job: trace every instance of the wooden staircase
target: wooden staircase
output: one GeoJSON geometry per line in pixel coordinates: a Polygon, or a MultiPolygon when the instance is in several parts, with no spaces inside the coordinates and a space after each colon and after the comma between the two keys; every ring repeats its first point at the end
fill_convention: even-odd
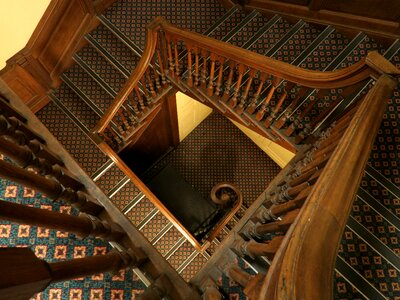
{"type": "MultiPolygon", "coordinates": [[[[315,28],[301,20],[290,24],[277,15],[267,19],[256,11],[246,14],[237,6],[233,6],[202,35],[180,29],[159,18],[148,25],[145,49],[136,45],[104,15],[99,16],[100,26],[85,37],[89,45],[72,56],[77,63],[61,77],[64,83],[59,89],[50,92],[53,108],[46,108],[65,119],[66,128],[76,127],[82,137],[100,149],[96,168],[87,171],[113,204],[106,204],[112,211],[124,214],[123,229],[128,232],[140,230],[146,238],[139,239],[150,252],[156,249],[184,279],[192,283],[207,296],[218,294],[214,283],[222,273],[243,285],[246,294],[253,299],[292,297],[318,297],[332,292],[329,288],[332,279],[325,270],[315,271],[315,283],[322,274],[327,275],[319,289],[305,288],[305,295],[298,296],[298,290],[280,290],[281,284],[286,280],[293,280],[294,285],[305,286],[296,276],[310,270],[297,269],[293,274],[287,274],[281,266],[298,262],[287,257],[305,257],[309,250],[306,246],[308,239],[297,241],[295,233],[306,234],[320,242],[325,234],[309,232],[306,224],[308,209],[325,206],[330,197],[313,196],[320,191],[331,187],[333,180],[342,176],[325,171],[346,165],[348,173],[351,168],[343,157],[339,160],[337,154],[351,147],[351,132],[362,132],[366,125],[379,126],[379,118],[364,124],[356,121],[372,117],[364,110],[383,109],[372,96],[376,93],[378,99],[389,97],[393,84],[390,76],[398,77],[398,70],[386,61],[398,53],[400,42],[396,41],[380,55],[372,52],[359,62],[347,68],[342,68],[347,59],[368,37],[362,32],[349,41],[317,71],[304,69],[318,48],[334,35],[339,35],[333,27],[315,28]],[[217,111],[298,154],[251,207],[241,207],[228,226],[222,226],[220,235],[206,243],[213,245],[207,251],[195,242],[151,192],[118,156],[118,152],[131,142],[140,138],[149,124],[155,119],[167,97],[177,89],[212,107],[217,111]],[[260,274],[253,278],[231,264],[237,255],[253,264],[260,274]],[[290,52],[291,43],[306,32],[310,38],[290,52]],[[113,41],[108,43],[100,33],[106,31],[113,41]],[[286,63],[273,59],[284,55],[286,63]],[[251,29],[255,33],[251,36],[244,34],[251,29]],[[275,40],[270,38],[271,32],[275,32],[275,40]],[[74,77],[79,72],[84,77],[74,77]],[[263,23],[255,30],[255,24],[263,23]],[[294,250],[304,251],[301,255],[294,250]]],[[[328,212],[342,221],[325,230],[338,233],[325,247],[333,251],[339,242],[359,180],[357,177],[350,185],[347,197],[339,197],[347,209],[328,212]]],[[[157,299],[157,295],[170,292],[171,272],[150,274],[140,269],[135,269],[140,278],[154,289],[149,289],[149,299],[157,299]]],[[[356,173],[361,175],[373,138],[371,134],[362,153],[364,159],[355,164],[356,173]]],[[[333,271],[336,254],[332,252],[329,260],[321,262],[333,271]]],[[[316,222],[314,228],[322,228],[321,218],[310,216],[316,222]]],[[[193,292],[187,285],[177,299],[193,292]]],[[[46,125],[45,109],[38,114],[46,125]]],[[[351,157],[360,157],[360,153],[351,152],[351,157]]],[[[155,255],[154,263],[160,260],[161,255],[155,255]]],[[[316,254],[326,253],[321,248],[316,254]]],[[[180,280],[175,287],[183,285],[180,280]]]]}

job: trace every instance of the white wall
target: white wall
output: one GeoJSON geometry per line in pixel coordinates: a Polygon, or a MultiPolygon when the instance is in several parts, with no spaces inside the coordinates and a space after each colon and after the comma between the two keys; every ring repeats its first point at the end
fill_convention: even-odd
{"type": "Polygon", "coordinates": [[[25,46],[50,2],[50,0],[0,0],[0,69],[4,68],[6,60],[11,57],[25,46]]]}

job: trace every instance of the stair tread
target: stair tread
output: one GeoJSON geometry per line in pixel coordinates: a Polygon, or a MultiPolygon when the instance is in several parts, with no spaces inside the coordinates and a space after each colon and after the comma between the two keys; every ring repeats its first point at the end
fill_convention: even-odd
{"type": "Polygon", "coordinates": [[[121,89],[123,85],[126,81],[125,77],[108,62],[96,49],[89,45],[80,50],[77,54],[81,59],[85,61],[86,64],[112,88],[115,93],[116,93],[121,89]]]}
{"type": "Polygon", "coordinates": [[[182,27],[201,33],[211,27],[214,21],[222,17],[227,10],[218,0],[209,1],[203,1],[191,0],[185,2],[185,5],[181,5],[178,10],[171,2],[165,1],[156,1],[152,2],[146,1],[135,1],[133,5],[131,1],[118,1],[111,6],[105,13],[105,17],[118,27],[120,30],[143,49],[145,42],[145,26],[159,16],[165,16],[167,20],[174,24],[178,24],[182,27]],[[131,19],[121,18],[121,11],[124,15],[131,16],[137,16],[131,19]]]}
{"type": "Polygon", "coordinates": [[[140,59],[141,58],[137,56],[121,41],[109,30],[102,24],[89,34],[96,40],[103,48],[123,65],[129,72],[133,71],[140,59]]]}
{"type": "Polygon", "coordinates": [[[341,299],[356,299],[363,300],[363,299],[367,300],[360,292],[359,290],[358,290],[346,280],[346,278],[336,271],[335,270],[334,279],[334,291],[335,296],[340,298],[341,299]]]}
{"type": "Polygon", "coordinates": [[[178,250],[174,252],[174,253],[168,260],[168,261],[171,265],[173,268],[177,268],[192,254],[195,250],[195,248],[187,241],[185,241],[179,248],[178,250]]]}
{"type": "Polygon", "coordinates": [[[207,261],[207,259],[200,253],[199,253],[188,266],[184,268],[182,272],[180,274],[186,281],[190,281],[190,279],[194,277],[197,273],[207,261]]]}
{"type": "Polygon", "coordinates": [[[108,194],[110,190],[114,188],[119,182],[121,180],[125,177],[125,174],[115,165],[114,165],[106,171],[96,182],[96,185],[99,186],[102,191],[106,194],[108,194]]]}
{"type": "Polygon", "coordinates": [[[141,231],[146,238],[150,241],[163,229],[165,225],[169,224],[169,220],[160,212],[142,228],[141,231]]]}
{"type": "Polygon", "coordinates": [[[93,128],[99,120],[99,116],[94,113],[91,108],[84,103],[75,92],[70,89],[67,85],[63,83],[54,93],[54,94],[81,122],[89,129],[93,128]]]}
{"type": "Polygon", "coordinates": [[[104,164],[107,160],[107,158],[89,139],[62,111],[58,109],[54,103],[51,102],[36,114],[41,121],[60,142],[89,175],[94,174],[100,166],[104,164]],[[88,160],[88,155],[92,159],[88,160]],[[57,119],[57,123],[53,122],[57,119]]]}
{"type": "Polygon", "coordinates": [[[159,252],[163,256],[168,253],[169,250],[177,243],[179,239],[183,237],[183,236],[176,227],[172,227],[161,239],[154,244],[155,247],[159,252]]]}
{"type": "Polygon", "coordinates": [[[226,35],[238,25],[246,15],[243,10],[238,10],[227,20],[218,27],[210,36],[211,37],[219,40],[223,39],[226,35]]]}
{"type": "Polygon", "coordinates": [[[65,74],[75,85],[77,87],[102,111],[105,112],[111,103],[112,103],[113,99],[96,81],[77,64],[75,64],[72,68],[68,70],[65,74]]]}
{"type": "Polygon", "coordinates": [[[273,57],[278,60],[284,61],[285,62],[290,63],[304,51],[307,47],[319,34],[320,30],[306,23],[297,33],[293,35],[291,39],[286,42],[278,51],[273,57]]]}
{"type": "Polygon", "coordinates": [[[392,298],[397,293],[394,289],[398,283],[398,271],[388,262],[384,259],[373,249],[351,230],[346,227],[343,236],[341,244],[339,247],[339,256],[349,264],[372,285],[386,297],[392,298]],[[376,279],[385,277],[385,284],[376,279]]]}
{"type": "Polygon", "coordinates": [[[132,209],[127,213],[126,214],[127,218],[136,226],[154,209],[154,205],[152,203],[148,198],[144,198],[132,209]]]}

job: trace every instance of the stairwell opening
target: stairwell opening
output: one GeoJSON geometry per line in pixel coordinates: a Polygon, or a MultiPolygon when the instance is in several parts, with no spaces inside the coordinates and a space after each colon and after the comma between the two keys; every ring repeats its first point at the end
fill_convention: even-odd
{"type": "MultiPolygon", "coordinates": [[[[236,200],[232,202],[230,206],[223,206],[213,203],[210,194],[213,187],[220,183],[229,183],[235,185],[243,193],[243,202],[235,220],[239,219],[247,207],[251,205],[265,189],[273,178],[277,175],[281,168],[235,125],[224,116],[219,114],[197,101],[178,94],[177,101],[177,124],[180,137],[178,143],[164,143],[163,147],[151,147],[146,141],[156,144],[157,137],[154,131],[160,130],[160,125],[164,125],[164,138],[175,134],[165,131],[165,127],[171,127],[162,115],[156,117],[154,122],[144,134],[136,143],[125,148],[119,155],[151,191],[183,226],[192,234],[199,244],[204,245],[215,227],[220,225],[221,221],[231,210],[236,200]]],[[[230,226],[234,226],[234,221],[230,219],[230,226]]]]}

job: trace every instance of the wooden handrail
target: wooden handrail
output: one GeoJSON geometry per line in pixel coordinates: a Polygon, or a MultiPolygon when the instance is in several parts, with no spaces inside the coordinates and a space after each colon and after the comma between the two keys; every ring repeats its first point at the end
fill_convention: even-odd
{"type": "Polygon", "coordinates": [[[115,100],[107,110],[101,119],[93,130],[93,133],[99,133],[104,131],[113,118],[117,113],[119,109],[126,100],[130,94],[138,84],[140,80],[145,73],[149,66],[154,55],[157,43],[157,31],[161,22],[162,18],[159,17],[147,26],[147,31],[145,47],[144,53],[136,67],[121,90],[117,93],[115,100]]]}
{"type": "MultiPolygon", "coordinates": [[[[327,72],[304,69],[251,51],[192,32],[178,28],[161,17],[159,17],[147,26],[146,44],[144,53],[137,66],[128,79],[123,87],[118,93],[115,99],[104,115],[92,131],[95,134],[102,134],[105,138],[104,133],[113,118],[119,115],[123,120],[124,125],[128,125],[123,114],[120,109],[128,99],[128,95],[137,95],[139,107],[135,113],[139,114],[147,109],[143,102],[143,96],[154,99],[158,96],[154,88],[154,83],[150,77],[149,68],[153,62],[152,71],[156,76],[159,72],[164,79],[164,71],[169,75],[170,79],[179,84],[180,77],[186,71],[190,73],[188,79],[189,85],[193,83],[192,72],[192,56],[188,55],[189,63],[187,70],[182,70],[186,63],[180,61],[176,43],[183,42],[189,52],[201,53],[203,63],[200,77],[199,70],[199,63],[197,54],[194,78],[197,84],[201,76],[202,87],[205,87],[208,71],[206,66],[207,62],[206,56],[210,54],[211,62],[211,71],[207,94],[212,95],[213,85],[216,84],[216,90],[220,90],[221,80],[220,75],[217,83],[213,83],[215,75],[215,59],[226,62],[230,62],[232,72],[235,65],[239,66],[239,73],[242,77],[245,69],[250,69],[253,77],[256,71],[262,73],[263,81],[267,79],[266,75],[272,76],[274,81],[274,89],[270,91],[268,99],[264,103],[266,107],[276,88],[285,80],[293,85],[297,84],[305,88],[324,89],[344,88],[361,82],[371,77],[376,78],[382,73],[381,65],[385,60],[377,53],[372,52],[358,62],[346,68],[327,72]],[[139,83],[143,84],[144,80],[148,82],[148,90],[145,86],[141,94],[139,90],[139,83]],[[159,64],[153,64],[157,58],[159,64]]],[[[233,108],[237,105],[241,79],[235,84],[235,101],[231,103],[233,108]]],[[[400,72],[386,63],[384,70],[387,74],[394,73],[398,75],[400,72]]],[[[251,79],[247,85],[247,91],[243,97],[242,102],[246,99],[251,83],[251,79]]],[[[265,110],[258,114],[257,120],[261,121],[264,116],[265,110]]],[[[225,96],[229,97],[230,86],[225,92],[225,96]]],[[[233,82],[229,78],[229,85],[233,82]]],[[[112,129],[111,134],[115,135],[112,129]]]]}
{"type": "Polygon", "coordinates": [[[333,272],[338,250],[338,246],[350,212],[355,195],[362,177],[363,171],[381,121],[386,105],[385,99],[389,98],[396,85],[396,81],[392,78],[385,74],[380,76],[378,80],[362,102],[342,138],[308,197],[297,218],[283,240],[281,247],[277,253],[262,286],[259,299],[320,299],[322,294],[327,299],[332,299],[332,290],[333,272]]]}

